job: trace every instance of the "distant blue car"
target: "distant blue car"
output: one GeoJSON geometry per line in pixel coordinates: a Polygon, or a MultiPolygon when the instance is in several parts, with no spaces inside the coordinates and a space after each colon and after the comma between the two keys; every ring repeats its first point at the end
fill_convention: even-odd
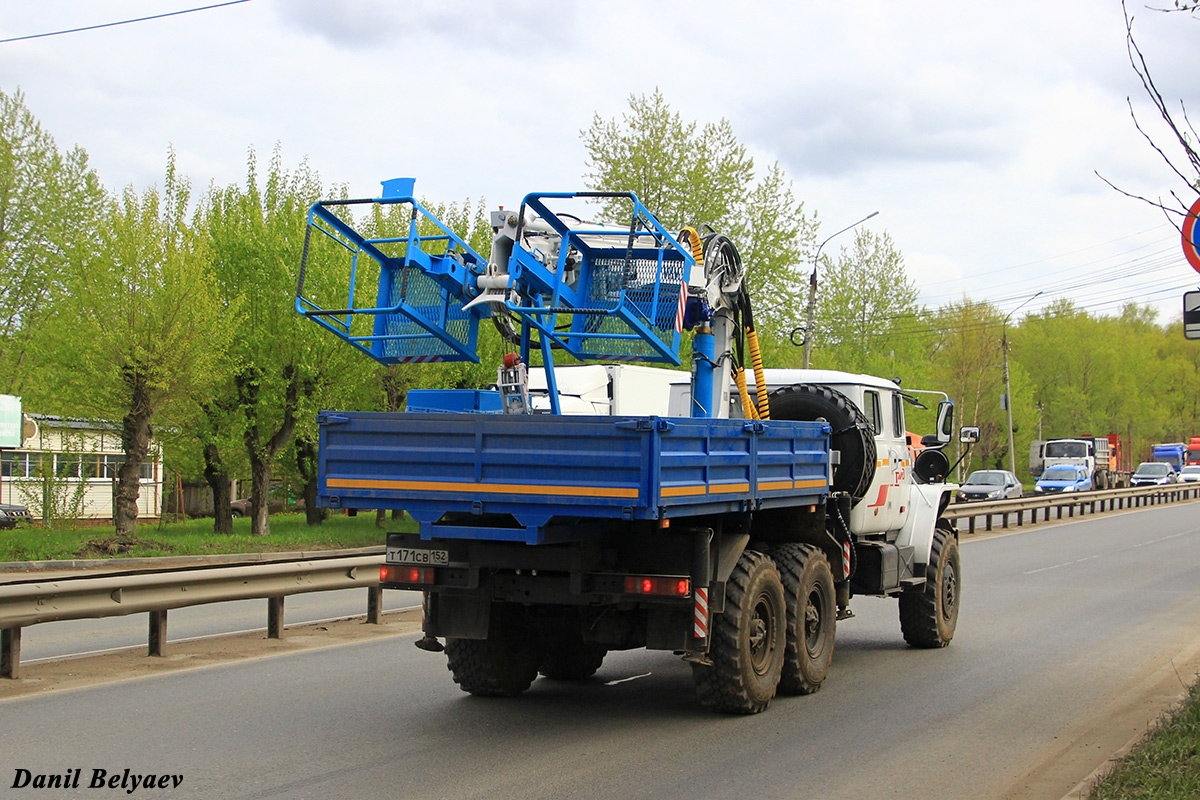
{"type": "Polygon", "coordinates": [[[1046,469],[1038,480],[1033,491],[1038,494],[1048,494],[1086,491],[1092,489],[1092,480],[1085,467],[1073,465],[1056,465],[1046,469]]]}

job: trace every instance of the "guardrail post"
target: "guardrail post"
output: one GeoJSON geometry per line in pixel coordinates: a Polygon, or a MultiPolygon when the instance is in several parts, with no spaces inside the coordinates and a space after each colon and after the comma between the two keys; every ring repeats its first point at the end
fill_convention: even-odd
{"type": "Polygon", "coordinates": [[[167,617],[168,613],[166,609],[149,612],[148,656],[160,657],[164,655],[167,633],[167,617]]]}
{"type": "Polygon", "coordinates": [[[273,639],[281,639],[284,626],[284,596],[268,597],[268,638],[273,639]]]}
{"type": "Polygon", "coordinates": [[[382,588],[378,586],[368,587],[366,622],[369,624],[379,624],[382,610],[382,588]]]}
{"type": "Polygon", "coordinates": [[[19,627],[0,629],[0,678],[9,679],[19,679],[20,665],[21,634],[23,630],[19,627]]]}

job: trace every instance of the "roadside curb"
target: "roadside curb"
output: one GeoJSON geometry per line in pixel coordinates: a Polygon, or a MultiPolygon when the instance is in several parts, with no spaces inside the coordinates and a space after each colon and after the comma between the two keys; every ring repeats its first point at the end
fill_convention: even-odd
{"type": "Polygon", "coordinates": [[[1180,659],[1181,664],[1176,664],[1175,657],[1170,660],[1175,677],[1183,684],[1177,695],[1169,702],[1163,704],[1152,722],[1143,730],[1134,735],[1121,747],[1114,752],[1066,794],[1061,800],[1088,800],[1090,791],[1093,786],[1143,742],[1155,732],[1157,726],[1169,715],[1174,713],[1189,696],[1191,684],[1200,678],[1200,647],[1193,642],[1193,646],[1186,648],[1177,655],[1180,659]],[[1180,666],[1184,666],[1184,672],[1180,673],[1180,666]]]}
{"type": "Polygon", "coordinates": [[[1123,746],[1114,753],[1091,773],[1077,784],[1073,789],[1063,796],[1062,800],[1088,800],[1090,791],[1095,783],[1111,770],[1139,744],[1145,739],[1150,731],[1145,731],[1134,736],[1123,746]]]}

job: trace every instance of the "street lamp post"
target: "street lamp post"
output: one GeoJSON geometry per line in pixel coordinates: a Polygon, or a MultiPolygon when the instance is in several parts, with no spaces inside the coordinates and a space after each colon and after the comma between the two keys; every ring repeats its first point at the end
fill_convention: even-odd
{"type": "Polygon", "coordinates": [[[1008,447],[1010,458],[1010,471],[1015,474],[1016,470],[1015,449],[1012,413],[1012,403],[1008,357],[1007,332],[1006,327],[1009,320],[1016,311],[1043,293],[1039,291],[1024,301],[1008,313],[1003,320],[1002,327],[1003,372],[1005,388],[1005,403],[1007,422],[1008,447]]]}
{"type": "Polygon", "coordinates": [[[810,284],[807,308],[803,361],[803,368],[809,368],[811,355],[813,333],[815,322],[815,305],[817,286],[817,272],[821,250],[833,238],[856,227],[866,221],[878,215],[879,211],[875,211],[858,221],[836,232],[821,242],[816,251],[813,261],[813,267],[810,277],[810,284]]]}

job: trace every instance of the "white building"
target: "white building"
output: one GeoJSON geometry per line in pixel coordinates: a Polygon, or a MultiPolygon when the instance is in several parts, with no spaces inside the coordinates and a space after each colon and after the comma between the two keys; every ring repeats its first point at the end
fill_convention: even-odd
{"type": "MultiPolygon", "coordinates": [[[[120,437],[120,423],[100,420],[87,420],[29,414],[38,424],[38,432],[20,448],[0,452],[0,502],[26,505],[35,519],[43,519],[47,508],[55,519],[112,519],[117,471],[125,459],[120,437]]],[[[149,456],[141,466],[141,485],[137,504],[139,518],[159,518],[163,505],[163,467],[161,449],[152,442],[149,456]]]]}

